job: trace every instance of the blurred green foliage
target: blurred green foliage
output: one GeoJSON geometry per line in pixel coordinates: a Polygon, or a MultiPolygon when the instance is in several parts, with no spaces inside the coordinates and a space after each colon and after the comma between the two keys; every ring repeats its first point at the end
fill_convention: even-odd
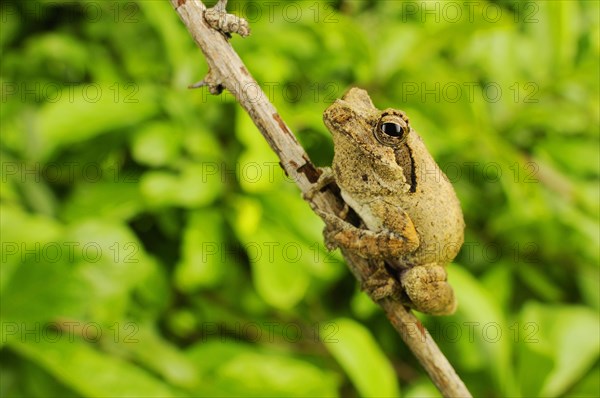
{"type": "MultiPolygon", "coordinates": [[[[2,188],[0,192],[2,248],[1,289],[2,356],[0,392],[2,396],[410,396],[436,396],[435,388],[377,307],[357,287],[337,252],[329,255],[322,246],[321,222],[308,208],[255,127],[227,92],[219,97],[185,87],[208,72],[203,57],[168,1],[31,1],[2,3],[1,119],[2,188]]],[[[230,2],[230,9],[249,18],[254,33],[247,39],[235,37],[230,41],[317,164],[326,166],[332,158],[332,143],[320,117],[325,107],[352,85],[368,89],[377,106],[403,108],[458,191],[467,222],[465,246],[448,272],[461,306],[454,317],[420,317],[475,396],[599,396],[599,119],[599,2],[591,1],[408,2],[355,0],[332,2],[230,2]]]]}

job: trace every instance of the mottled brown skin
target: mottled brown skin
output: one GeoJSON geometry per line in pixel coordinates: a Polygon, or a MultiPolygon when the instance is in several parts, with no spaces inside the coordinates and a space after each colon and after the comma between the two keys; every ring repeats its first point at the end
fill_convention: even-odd
{"type": "Polygon", "coordinates": [[[354,87],[342,98],[327,108],[323,120],[333,136],[335,151],[332,169],[325,171],[322,183],[334,178],[345,201],[362,220],[363,226],[358,228],[332,214],[325,215],[330,226],[326,233],[329,247],[341,246],[359,255],[376,261],[378,270],[363,286],[373,298],[378,299],[399,293],[393,280],[384,268],[384,262],[398,273],[399,279],[412,307],[422,312],[438,315],[453,313],[457,307],[452,287],[448,284],[444,265],[452,261],[463,243],[464,222],[459,202],[451,184],[430,155],[418,134],[410,128],[407,116],[401,111],[392,109],[380,110],[374,107],[366,91],[354,87]],[[402,127],[403,138],[390,137],[381,133],[381,123],[390,121],[402,127]]]}

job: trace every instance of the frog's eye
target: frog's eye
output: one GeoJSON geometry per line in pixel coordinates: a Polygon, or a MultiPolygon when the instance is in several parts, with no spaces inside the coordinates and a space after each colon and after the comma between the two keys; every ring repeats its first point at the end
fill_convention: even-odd
{"type": "Polygon", "coordinates": [[[400,137],[404,134],[404,130],[402,126],[399,124],[389,122],[381,124],[381,131],[386,134],[393,137],[400,137]]]}
{"type": "Polygon", "coordinates": [[[374,135],[379,142],[384,145],[394,147],[403,143],[410,131],[407,118],[402,114],[396,114],[397,111],[393,113],[384,113],[378,122],[374,130],[374,135]]]}

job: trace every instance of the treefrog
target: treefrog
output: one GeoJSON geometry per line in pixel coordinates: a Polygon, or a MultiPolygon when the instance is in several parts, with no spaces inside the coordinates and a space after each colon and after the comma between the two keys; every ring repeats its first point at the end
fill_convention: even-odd
{"type": "Polygon", "coordinates": [[[450,182],[429,153],[420,137],[411,127],[406,113],[395,109],[380,110],[375,107],[366,91],[358,88],[352,88],[342,98],[337,100],[325,110],[323,120],[333,137],[334,153],[332,167],[324,169],[315,189],[320,189],[334,181],[340,189],[342,198],[360,219],[356,226],[345,220],[350,209],[346,208],[341,214],[322,213],[329,227],[324,231],[328,248],[341,247],[370,261],[375,271],[362,286],[376,300],[391,296],[398,296],[409,306],[421,312],[436,315],[453,314],[457,305],[452,288],[448,283],[445,265],[454,259],[463,243],[465,226],[459,201],[450,182]]]}

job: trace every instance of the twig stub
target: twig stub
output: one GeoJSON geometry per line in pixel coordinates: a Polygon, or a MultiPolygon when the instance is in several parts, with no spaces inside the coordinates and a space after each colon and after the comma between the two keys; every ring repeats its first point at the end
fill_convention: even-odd
{"type": "Polygon", "coordinates": [[[204,17],[207,22],[212,28],[221,32],[229,38],[231,37],[231,33],[236,33],[243,37],[246,37],[250,35],[250,28],[248,23],[245,19],[232,14],[228,14],[226,11],[227,0],[219,0],[215,6],[206,10],[204,13],[204,17]]]}

